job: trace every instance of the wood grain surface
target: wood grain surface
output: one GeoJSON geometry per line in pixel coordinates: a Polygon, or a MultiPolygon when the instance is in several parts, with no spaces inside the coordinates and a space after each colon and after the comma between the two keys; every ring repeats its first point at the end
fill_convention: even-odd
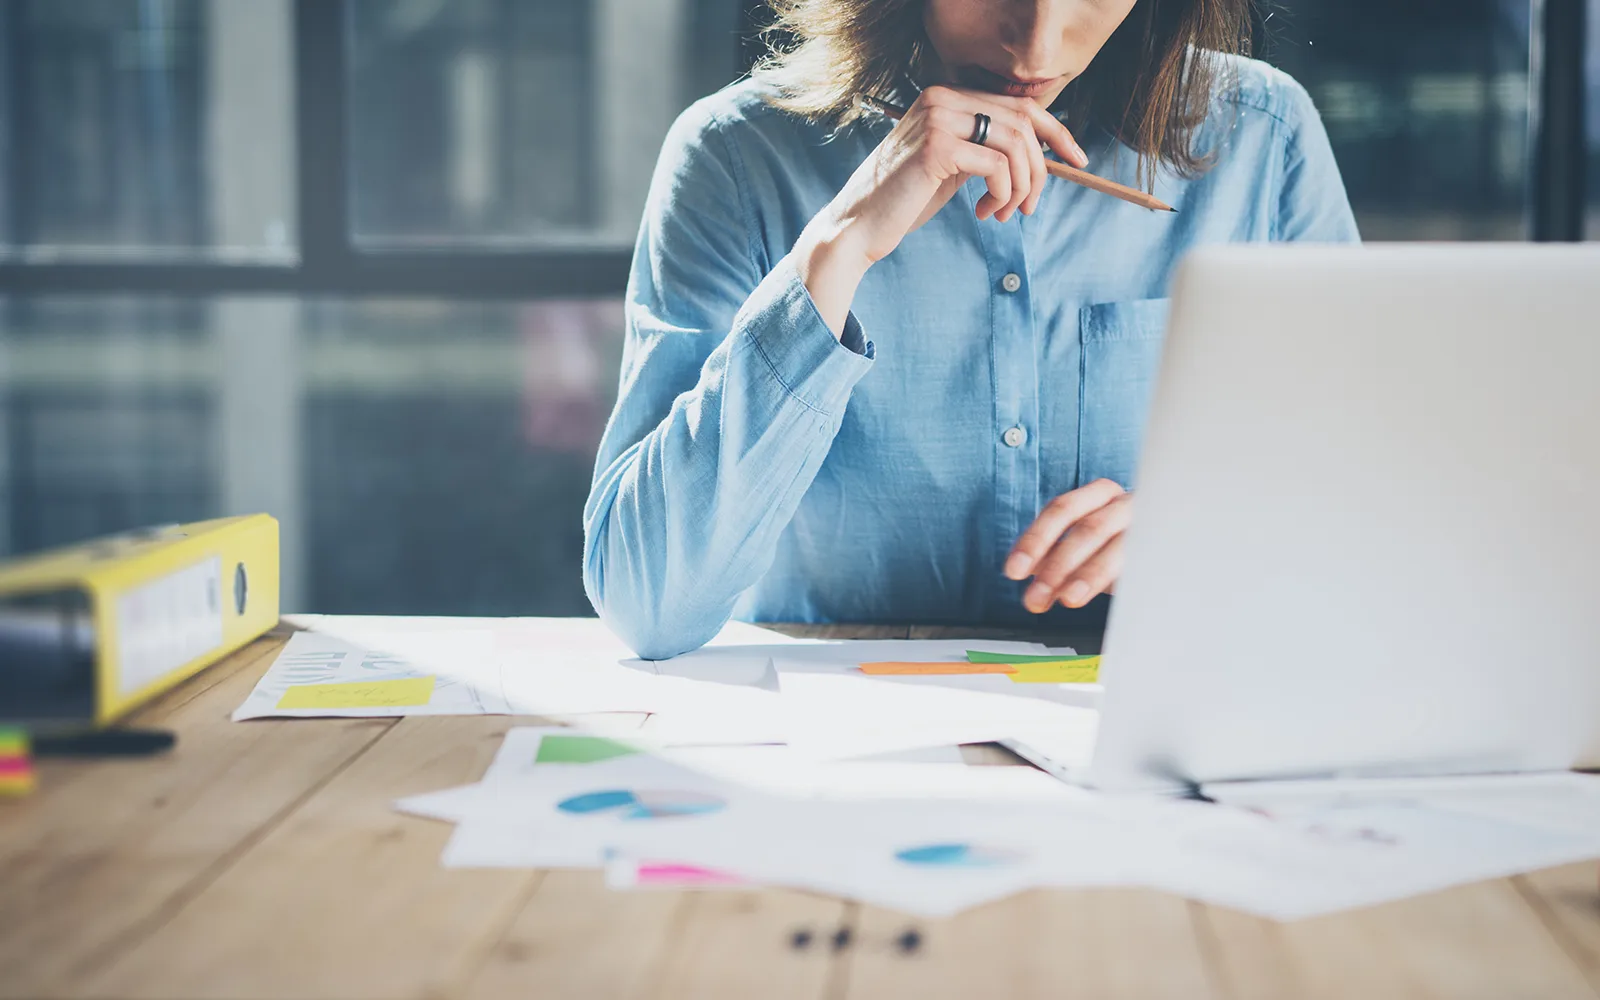
{"type": "MultiPolygon", "coordinates": [[[[415,717],[396,720],[228,720],[287,637],[276,631],[169,693],[139,714],[137,724],[175,729],[180,742],[172,754],[147,760],[46,762],[38,794],[0,804],[0,997],[231,998],[771,997],[795,1000],[970,997],[1201,998],[1600,998],[1600,895],[1592,862],[1472,885],[1369,909],[1279,925],[1145,889],[1037,890],[942,920],[923,920],[827,897],[783,890],[707,892],[608,892],[597,872],[443,870],[437,862],[450,826],[392,812],[392,799],[478,779],[507,728],[534,720],[499,717],[415,717]]],[[[864,638],[933,638],[969,634],[953,628],[837,626],[781,629],[790,634],[864,638]]],[[[1012,763],[998,748],[968,749],[969,763],[1012,763]]]]}

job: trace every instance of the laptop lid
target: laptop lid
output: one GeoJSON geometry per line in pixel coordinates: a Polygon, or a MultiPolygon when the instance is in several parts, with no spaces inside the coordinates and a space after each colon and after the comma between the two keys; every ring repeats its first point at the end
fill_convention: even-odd
{"type": "Polygon", "coordinates": [[[1335,773],[1444,773],[1565,768],[1600,752],[1600,247],[1530,245],[1331,247],[1255,245],[1199,249],[1182,264],[1141,461],[1135,519],[1108,629],[1101,672],[1107,689],[1090,780],[1105,788],[1335,773]]]}

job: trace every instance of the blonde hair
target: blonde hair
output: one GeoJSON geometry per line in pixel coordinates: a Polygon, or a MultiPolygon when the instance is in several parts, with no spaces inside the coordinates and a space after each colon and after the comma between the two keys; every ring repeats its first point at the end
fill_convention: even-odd
{"type": "MultiPolygon", "coordinates": [[[[1052,107],[1078,132],[1087,121],[1100,126],[1140,155],[1140,182],[1152,186],[1157,167],[1163,164],[1188,177],[1209,167],[1211,156],[1194,149],[1195,132],[1205,120],[1224,65],[1223,54],[1249,52],[1249,0],[1139,0],[1083,74],[1070,82],[1052,107]]],[[[906,75],[919,76],[931,51],[922,20],[925,0],[769,0],[775,18],[765,33],[770,49],[752,73],[769,86],[769,103],[807,119],[846,126],[860,116],[859,95],[881,95],[895,88],[906,75]]]]}

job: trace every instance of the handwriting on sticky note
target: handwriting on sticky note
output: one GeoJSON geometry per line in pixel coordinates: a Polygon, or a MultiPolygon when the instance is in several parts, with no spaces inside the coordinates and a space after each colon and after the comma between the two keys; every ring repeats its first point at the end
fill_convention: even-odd
{"type": "Polygon", "coordinates": [[[886,662],[864,663],[860,665],[862,672],[869,675],[906,676],[934,676],[992,674],[1010,674],[1014,668],[1011,664],[987,664],[964,662],[886,662]]]}
{"type": "Polygon", "coordinates": [[[346,709],[403,707],[427,705],[431,698],[435,683],[434,676],[355,682],[296,685],[287,688],[276,707],[280,709],[346,709]]]}
{"type": "Polygon", "coordinates": [[[1014,665],[1015,669],[1010,675],[1011,681],[1019,683],[1098,683],[1099,657],[1093,656],[1088,658],[1047,662],[1037,662],[1014,665]]]}

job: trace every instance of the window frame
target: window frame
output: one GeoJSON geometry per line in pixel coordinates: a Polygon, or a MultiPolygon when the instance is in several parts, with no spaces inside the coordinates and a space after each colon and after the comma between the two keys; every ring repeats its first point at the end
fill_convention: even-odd
{"type": "MultiPolygon", "coordinates": [[[[622,294],[632,257],[631,248],[470,249],[461,247],[372,249],[357,247],[351,238],[347,181],[350,168],[348,131],[347,6],[342,0],[293,0],[293,116],[296,145],[294,168],[298,239],[297,260],[280,262],[153,261],[0,261],[0,294],[155,294],[199,297],[238,294],[282,294],[316,296],[418,296],[483,299],[531,299],[622,294]]],[[[6,30],[14,76],[20,72],[21,31],[6,30]]],[[[13,16],[13,7],[0,3],[0,17],[13,16]]],[[[13,101],[23,99],[13,86],[5,88],[13,101]]],[[[13,149],[11,166],[21,166],[13,149]]]]}
{"type": "Polygon", "coordinates": [[[1588,166],[1588,140],[1586,126],[1586,60],[1588,0],[1534,0],[1530,68],[1537,88],[1533,91],[1530,124],[1531,177],[1528,203],[1531,239],[1538,242],[1580,242],[1585,239],[1586,177],[1588,166]]]}
{"type": "MultiPolygon", "coordinates": [[[[310,296],[425,296],[445,298],[508,299],[621,295],[625,288],[632,254],[630,249],[361,249],[351,240],[347,180],[350,167],[348,137],[347,8],[343,0],[293,0],[293,68],[298,261],[282,263],[94,261],[0,262],[0,295],[67,294],[155,294],[199,297],[238,294],[286,294],[310,296]]],[[[1587,0],[1533,0],[1531,156],[1528,207],[1529,234],[1534,241],[1578,241],[1584,238],[1587,143],[1584,122],[1587,0]]],[[[747,68],[760,50],[752,40],[767,20],[758,0],[728,0],[739,4],[740,30],[728,43],[738,47],[740,65],[747,68]]],[[[23,99],[19,86],[21,33],[12,24],[7,36],[14,76],[3,89],[12,102],[23,99]]],[[[20,150],[11,149],[11,175],[19,184],[20,150]]],[[[0,17],[14,17],[14,6],[0,3],[0,17]]]]}

